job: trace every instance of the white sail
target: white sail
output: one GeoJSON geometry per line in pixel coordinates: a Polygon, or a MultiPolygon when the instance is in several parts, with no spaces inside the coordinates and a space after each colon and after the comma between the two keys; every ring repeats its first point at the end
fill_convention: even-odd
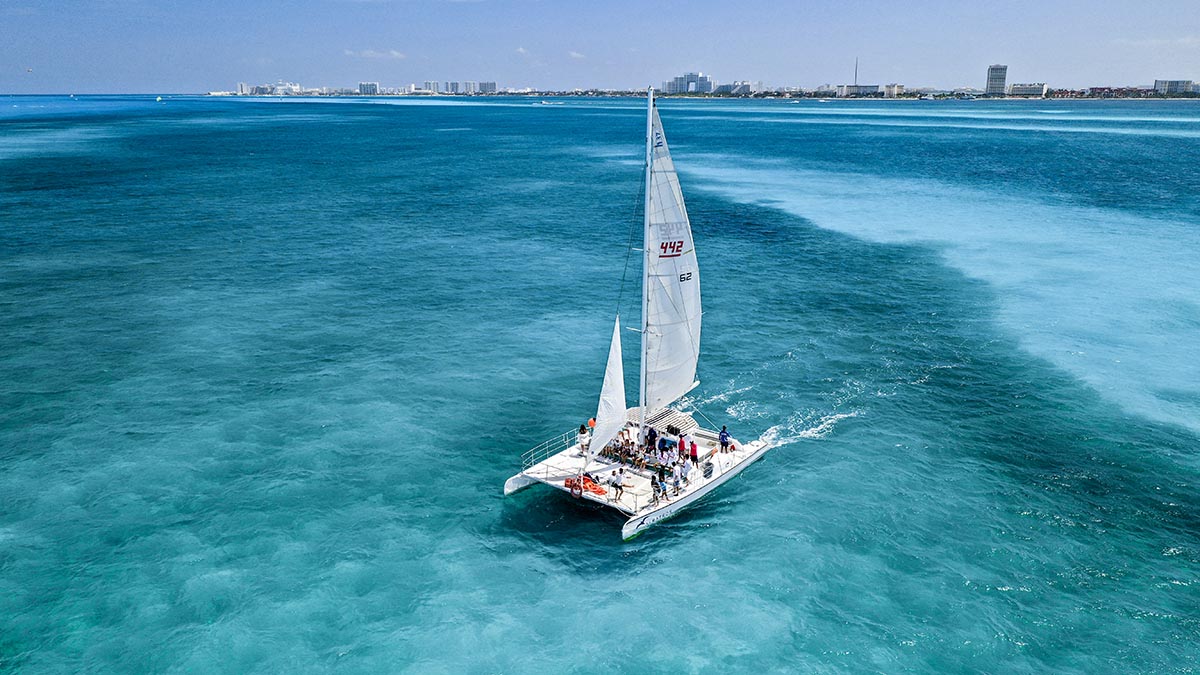
{"type": "MultiPolygon", "coordinates": [[[[669,407],[695,385],[701,325],[701,304],[698,267],[689,220],[651,89],[648,93],[646,126],[645,193],[640,376],[638,420],[643,431],[647,426],[689,434],[696,429],[695,453],[704,452],[704,471],[693,471],[684,485],[677,486],[668,499],[653,498],[654,479],[640,471],[622,471],[622,488],[596,486],[584,478],[594,455],[602,451],[628,424],[624,386],[619,315],[616,319],[589,452],[579,453],[569,432],[534,447],[522,456],[522,471],[504,482],[505,496],[539,482],[617,510],[629,517],[621,532],[626,540],[705,497],[761,457],[772,446],[762,440],[729,443],[729,452],[719,451],[716,430],[701,430],[692,415],[669,407]]],[[[612,474],[613,464],[605,461],[603,473],[612,474]]]]}
{"type": "Polygon", "coordinates": [[[620,339],[620,320],[619,315],[616,320],[596,417],[596,425],[592,433],[589,448],[592,455],[601,452],[605,446],[617,436],[626,423],[626,399],[620,339]]]}
{"type": "Polygon", "coordinates": [[[694,387],[699,348],[701,323],[701,306],[699,273],[690,225],[677,175],[669,151],[656,106],[651,112],[649,159],[644,239],[646,251],[644,277],[643,405],[650,411],[666,406],[694,387]]]}

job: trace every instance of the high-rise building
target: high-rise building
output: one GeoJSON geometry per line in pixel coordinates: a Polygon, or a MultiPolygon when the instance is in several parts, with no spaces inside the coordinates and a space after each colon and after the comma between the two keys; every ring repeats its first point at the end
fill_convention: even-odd
{"type": "Polygon", "coordinates": [[[989,66],[987,72],[987,80],[985,90],[985,94],[991,96],[1002,96],[1005,94],[1007,70],[1007,65],[995,64],[989,66]]]}
{"type": "Polygon", "coordinates": [[[239,82],[237,85],[237,95],[247,95],[251,92],[246,82],[239,82]]]}
{"type": "Polygon", "coordinates": [[[485,94],[495,94],[497,91],[497,86],[496,82],[492,81],[493,82],[479,82],[479,92],[485,94]]]}
{"type": "Polygon", "coordinates": [[[1155,93],[1164,95],[1173,94],[1191,93],[1193,84],[1192,80],[1155,80],[1153,88],[1155,93]]]}
{"type": "Polygon", "coordinates": [[[379,82],[360,82],[358,85],[358,91],[360,95],[367,95],[372,96],[379,95],[379,82]]]}
{"type": "Polygon", "coordinates": [[[469,95],[473,95],[479,92],[478,82],[472,81],[466,81],[462,83],[463,85],[462,93],[469,95]]]}
{"type": "Polygon", "coordinates": [[[663,82],[662,89],[663,93],[668,94],[695,93],[712,93],[714,90],[714,82],[702,73],[698,73],[692,72],[676,77],[671,80],[663,82]]]}
{"type": "Polygon", "coordinates": [[[423,85],[423,89],[429,92],[436,93],[440,91],[439,87],[439,83],[436,81],[424,81],[423,85]]]}
{"type": "Polygon", "coordinates": [[[444,87],[443,92],[449,94],[456,94],[460,93],[459,88],[459,82],[455,81],[448,81],[444,83],[444,87]]]}
{"type": "Polygon", "coordinates": [[[903,84],[891,83],[893,84],[884,85],[882,90],[885,98],[896,98],[904,94],[905,88],[903,84]]]}

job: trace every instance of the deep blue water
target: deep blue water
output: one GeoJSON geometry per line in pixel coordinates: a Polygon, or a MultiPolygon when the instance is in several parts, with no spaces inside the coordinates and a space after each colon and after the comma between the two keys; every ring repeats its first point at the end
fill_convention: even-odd
{"type": "Polygon", "coordinates": [[[522,451],[594,413],[631,224],[638,227],[644,103],[624,100],[367,101],[0,97],[0,670],[15,672],[505,672],[923,672],[1194,672],[1200,661],[1200,106],[1187,102],[664,102],[662,115],[689,203],[704,282],[705,321],[699,387],[686,402],[746,440],[765,436],[779,445],[706,503],[626,544],[618,520],[540,488],[501,498],[522,451]]]}

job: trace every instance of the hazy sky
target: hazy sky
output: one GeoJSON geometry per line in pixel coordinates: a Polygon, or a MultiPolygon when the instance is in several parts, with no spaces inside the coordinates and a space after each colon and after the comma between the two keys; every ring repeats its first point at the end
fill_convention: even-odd
{"type": "Polygon", "coordinates": [[[850,82],[856,55],[861,60],[859,82],[867,84],[902,83],[908,86],[983,86],[988,63],[1008,63],[1009,82],[1046,82],[1055,87],[1144,84],[1156,79],[1200,79],[1200,3],[1196,0],[995,0],[984,3],[961,0],[857,1],[853,0],[681,2],[646,0],[486,0],[453,2],[446,0],[0,0],[0,93],[199,92],[285,79],[311,86],[352,86],[363,80],[394,86],[428,80],[495,80],[500,86],[642,88],[688,70],[700,70],[723,82],[746,78],[777,86],[850,82]]]}

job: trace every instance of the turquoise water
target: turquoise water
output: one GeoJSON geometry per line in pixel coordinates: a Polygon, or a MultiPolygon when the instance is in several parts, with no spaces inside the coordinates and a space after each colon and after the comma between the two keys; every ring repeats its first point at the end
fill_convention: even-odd
{"type": "Polygon", "coordinates": [[[631,224],[638,225],[644,104],[633,100],[439,102],[0,97],[0,670],[15,672],[412,672],[416,673],[677,672],[1193,672],[1200,662],[1200,106],[1183,102],[663,102],[663,118],[689,203],[704,280],[705,323],[699,387],[686,402],[743,439],[766,438],[778,446],[704,504],[628,543],[620,542],[618,519],[538,487],[504,499],[499,491],[526,449],[594,412],[631,224]]]}

